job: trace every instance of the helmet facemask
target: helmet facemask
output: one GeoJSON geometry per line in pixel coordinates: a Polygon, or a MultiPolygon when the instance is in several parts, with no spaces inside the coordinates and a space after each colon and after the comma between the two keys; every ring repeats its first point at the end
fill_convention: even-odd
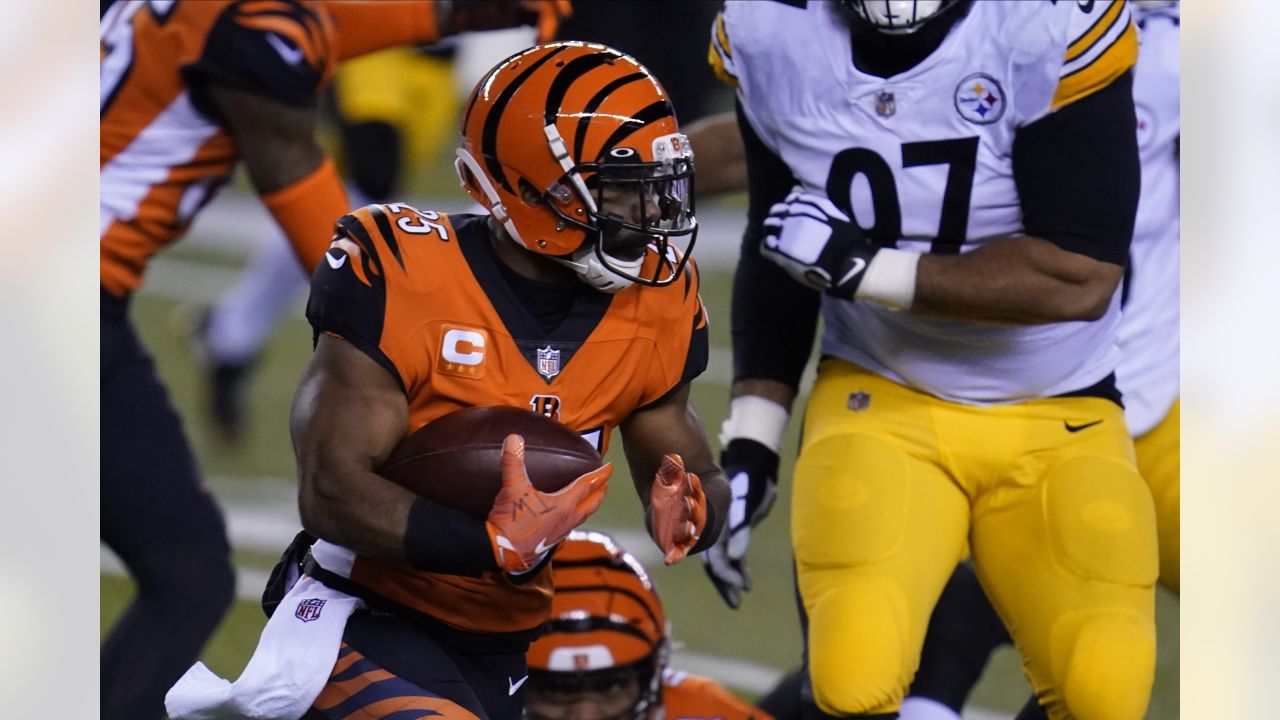
{"type": "Polygon", "coordinates": [[[952,6],[958,4],[959,0],[841,0],[841,4],[849,11],[855,21],[872,27],[879,32],[890,35],[908,35],[916,32],[927,23],[944,14],[952,6]]]}

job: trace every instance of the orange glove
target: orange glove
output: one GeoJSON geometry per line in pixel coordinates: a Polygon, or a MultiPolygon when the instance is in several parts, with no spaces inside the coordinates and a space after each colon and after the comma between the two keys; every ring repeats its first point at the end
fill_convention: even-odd
{"type": "Polygon", "coordinates": [[[605,495],[612,468],[610,463],[581,476],[555,493],[544,493],[535,489],[530,482],[524,462],[524,440],[520,435],[511,434],[504,439],[502,455],[502,485],[486,522],[486,528],[498,567],[507,572],[523,572],[536,565],[547,552],[598,509],[605,495]]]}
{"type": "Polygon", "coordinates": [[[677,454],[666,454],[660,466],[651,487],[652,534],[664,555],[665,564],[671,565],[684,558],[696,543],[706,524],[707,514],[706,498],[697,475],[686,471],[681,457],[677,454]]]}
{"type": "Polygon", "coordinates": [[[541,44],[548,42],[554,39],[561,20],[572,15],[572,8],[570,0],[521,0],[521,5],[530,11],[537,13],[537,20],[535,26],[537,30],[537,42],[541,44]]]}

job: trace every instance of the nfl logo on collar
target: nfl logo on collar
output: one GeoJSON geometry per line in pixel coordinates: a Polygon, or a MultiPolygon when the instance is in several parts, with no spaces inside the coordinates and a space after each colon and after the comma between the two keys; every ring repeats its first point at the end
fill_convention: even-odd
{"type": "Polygon", "coordinates": [[[877,94],[875,106],[875,112],[880,116],[886,118],[896,114],[896,101],[893,92],[883,91],[877,94]]]}
{"type": "Polygon", "coordinates": [[[548,347],[536,350],[537,356],[537,372],[548,380],[560,373],[560,362],[561,350],[548,347]]]}
{"type": "Polygon", "coordinates": [[[299,602],[295,612],[295,616],[304,623],[313,621],[319,619],[323,607],[326,601],[320,598],[307,598],[299,602]]]}

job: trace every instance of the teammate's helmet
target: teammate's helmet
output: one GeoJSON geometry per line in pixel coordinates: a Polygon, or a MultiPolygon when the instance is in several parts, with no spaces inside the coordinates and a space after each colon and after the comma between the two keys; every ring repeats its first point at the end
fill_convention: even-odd
{"type": "Polygon", "coordinates": [[[667,620],[657,590],[640,563],[605,534],[592,531],[573,531],[557,550],[552,563],[555,586],[551,616],[544,633],[528,651],[530,693],[525,712],[527,718],[551,718],[539,712],[545,705],[538,698],[555,702],[558,698],[568,703],[584,695],[605,694],[627,687],[635,691],[628,702],[620,703],[610,718],[638,720],[654,717],[661,706],[661,677],[669,655],[667,620]]]}
{"type": "Polygon", "coordinates": [[[878,31],[888,34],[909,34],[917,31],[925,24],[959,2],[961,0],[841,0],[841,4],[848,8],[856,20],[872,26],[878,31]]]}
{"type": "Polygon", "coordinates": [[[667,285],[681,275],[697,233],[692,197],[693,157],[687,138],[679,132],[669,97],[651,73],[631,57],[601,45],[582,42],[559,42],[530,48],[505,59],[482,78],[465,105],[456,167],[465,190],[498,220],[513,239],[528,250],[553,257],[601,292],[616,292],[633,283],[667,285]],[[612,251],[609,239],[630,236],[634,250],[627,257],[612,251]]]}

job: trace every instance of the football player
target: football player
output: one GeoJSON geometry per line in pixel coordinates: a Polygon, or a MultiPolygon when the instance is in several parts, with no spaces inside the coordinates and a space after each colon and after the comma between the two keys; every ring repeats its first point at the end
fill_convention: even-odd
{"type": "Polygon", "coordinates": [[[734,504],[711,577],[732,604],[746,587],[741,565],[750,526],[766,513],[777,468],[777,450],[821,310],[825,321],[818,381],[810,394],[793,490],[792,534],[808,661],[808,715],[894,718],[914,672],[932,608],[967,545],[984,588],[1014,634],[1038,702],[1026,717],[1140,718],[1146,710],[1154,668],[1153,588],[1157,572],[1155,517],[1149,492],[1138,473],[1115,381],[1120,284],[1132,236],[1139,184],[1131,69],[1137,54],[1136,33],[1124,2],[849,1],[729,3],[713,28],[711,61],[722,78],[736,87],[750,181],[749,220],[734,289],[735,380],[722,462],[734,483],[734,504]]]}
{"type": "Polygon", "coordinates": [[[379,476],[376,471],[407,432],[466,406],[508,405],[544,414],[581,433],[603,454],[619,428],[647,525],[669,564],[714,542],[727,509],[728,492],[688,398],[690,381],[707,366],[707,320],[690,251],[698,231],[691,204],[692,152],[659,81],[631,58],[602,45],[568,42],[538,46],[511,56],[483,77],[464,106],[457,166],[465,190],[490,213],[449,216],[396,203],[367,206],[341,219],[334,242],[314,276],[307,314],[316,332],[316,347],[294,400],[292,429],[300,472],[300,510],[305,528],[317,537],[308,573],[366,599],[373,612],[355,612],[345,629],[343,653],[307,718],[379,717],[390,708],[432,710],[456,717],[514,718],[522,712],[527,648],[550,614],[552,582],[547,551],[599,506],[609,468],[590,473],[557,494],[538,494],[524,480],[520,438],[511,435],[503,452],[504,489],[486,522],[421,498],[379,476]],[[352,662],[371,682],[352,683],[352,662]]]}
{"type": "MultiPolygon", "coordinates": [[[[1134,73],[1134,95],[1137,112],[1137,135],[1142,164],[1141,191],[1128,269],[1122,291],[1123,317],[1118,331],[1121,354],[1116,380],[1124,396],[1126,421],[1133,436],[1139,470],[1150,487],[1155,503],[1160,555],[1160,583],[1176,595],[1180,591],[1180,532],[1179,293],[1179,144],[1180,130],[1179,83],[1179,8],[1177,2],[1135,2],[1135,21],[1139,31],[1140,49],[1134,73]]],[[[1010,639],[967,565],[963,565],[944,591],[930,624],[919,669],[901,713],[903,720],[960,720],[960,711],[993,650],[1010,639]]]]}
{"type": "Polygon", "coordinates": [[[574,531],[556,551],[552,571],[555,588],[550,619],[542,636],[530,647],[525,718],[529,720],[661,720],[665,718],[717,718],[721,720],[771,720],[767,714],[741,701],[715,681],[667,667],[670,650],[669,628],[657,587],[636,558],[624,550],[609,536],[595,531],[574,531]]]}
{"type": "Polygon", "coordinates": [[[391,45],[430,42],[449,32],[555,19],[558,5],[471,2],[437,15],[435,3],[203,2],[116,2],[102,15],[100,29],[101,538],[123,561],[137,585],[137,595],[106,638],[101,651],[101,716],[134,720],[161,717],[164,692],[192,661],[230,602],[234,584],[223,520],[209,494],[202,488],[193,453],[151,359],[127,317],[128,303],[153,255],[177,239],[242,159],[262,200],[289,237],[302,260],[312,266],[322,257],[335,219],[350,209],[333,167],[313,138],[314,103],[340,60],[391,45]]]}

